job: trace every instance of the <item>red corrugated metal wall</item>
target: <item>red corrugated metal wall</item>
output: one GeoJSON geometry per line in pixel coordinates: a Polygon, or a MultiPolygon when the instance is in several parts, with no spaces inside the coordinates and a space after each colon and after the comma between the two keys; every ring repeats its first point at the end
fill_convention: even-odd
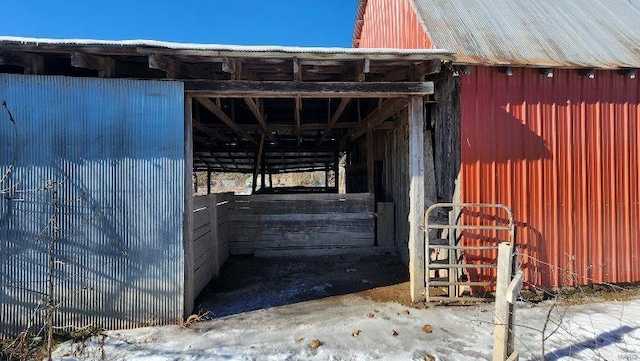
{"type": "Polygon", "coordinates": [[[490,67],[474,67],[471,74],[462,76],[461,97],[462,197],[464,202],[503,203],[513,209],[518,227],[518,240],[524,252],[523,263],[530,282],[546,286],[595,283],[640,281],[639,237],[640,217],[640,186],[638,181],[640,164],[640,80],[622,76],[615,71],[596,71],[595,79],[590,79],[572,70],[555,70],[553,78],[548,78],[535,69],[514,68],[512,77],[490,67]]]}
{"type": "Polygon", "coordinates": [[[363,18],[364,22],[361,34],[359,47],[364,48],[393,48],[416,49],[432,48],[432,42],[425,33],[414,12],[410,4],[409,0],[369,0],[363,18]]]}

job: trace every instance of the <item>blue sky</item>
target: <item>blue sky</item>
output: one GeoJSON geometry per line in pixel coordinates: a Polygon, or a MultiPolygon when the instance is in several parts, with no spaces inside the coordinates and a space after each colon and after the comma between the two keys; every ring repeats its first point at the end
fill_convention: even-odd
{"type": "Polygon", "coordinates": [[[341,46],[350,48],[357,0],[207,0],[113,0],[109,1],[87,0],[6,0],[2,6],[2,15],[0,19],[0,35],[15,36],[61,38],[87,38],[111,40],[138,39],[147,39],[186,42],[257,45],[341,46]]]}

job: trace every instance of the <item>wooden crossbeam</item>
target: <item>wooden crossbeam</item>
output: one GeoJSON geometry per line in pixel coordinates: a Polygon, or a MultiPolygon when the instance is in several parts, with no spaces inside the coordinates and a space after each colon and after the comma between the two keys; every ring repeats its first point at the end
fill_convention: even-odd
{"type": "Polygon", "coordinates": [[[89,69],[98,71],[99,77],[104,78],[110,78],[115,76],[115,62],[112,58],[94,55],[78,52],[72,52],[70,56],[71,63],[72,67],[89,69]]]}
{"type": "Polygon", "coordinates": [[[207,79],[214,79],[216,75],[196,66],[182,62],[167,56],[159,54],[149,54],[148,57],[149,68],[164,71],[167,77],[167,78],[176,79],[186,77],[186,78],[207,79]]]}
{"type": "Polygon", "coordinates": [[[277,146],[278,142],[276,138],[270,131],[263,114],[259,108],[256,102],[253,98],[244,98],[245,102],[259,123],[262,128],[263,132],[266,133],[270,140],[272,140],[277,146]]]}
{"type": "Polygon", "coordinates": [[[42,57],[38,55],[26,53],[22,53],[6,51],[0,51],[0,65],[9,65],[21,67],[24,69],[24,74],[42,74],[44,70],[44,61],[42,57]]]}
{"type": "MultiPolygon", "coordinates": [[[[327,123],[301,123],[301,131],[325,130],[327,127],[327,123]]],[[[270,131],[295,131],[295,124],[277,124],[269,123],[268,127],[270,131]]],[[[260,131],[263,129],[261,125],[257,124],[237,124],[240,128],[246,131],[260,131]]],[[[353,128],[362,124],[361,123],[353,122],[341,122],[334,125],[334,129],[338,129],[353,128]]],[[[229,128],[225,125],[221,124],[222,125],[206,125],[211,129],[217,130],[229,128]]],[[[384,128],[384,124],[374,128],[380,129],[384,128]]]]}
{"type": "Polygon", "coordinates": [[[326,137],[329,133],[335,126],[337,122],[351,100],[351,98],[342,98],[340,103],[336,111],[333,115],[329,122],[328,126],[325,128],[324,133],[319,140],[317,144],[319,146],[322,144],[326,137]]]}
{"type": "Polygon", "coordinates": [[[368,128],[373,129],[390,117],[408,106],[408,102],[407,98],[394,98],[396,99],[391,99],[384,102],[377,108],[368,115],[366,116],[361,125],[353,130],[350,138],[352,141],[367,133],[368,128]]]}
{"type": "Polygon", "coordinates": [[[242,98],[246,97],[263,98],[337,98],[341,97],[362,98],[390,98],[417,95],[421,96],[434,93],[434,82],[428,82],[305,82],[283,81],[222,81],[188,80],[184,82],[186,91],[202,97],[227,97],[242,98]]]}
{"type": "Polygon", "coordinates": [[[246,138],[251,142],[257,144],[256,140],[244,130],[238,126],[236,122],[234,121],[228,116],[224,112],[218,104],[216,104],[207,98],[198,97],[194,97],[195,100],[217,116],[220,120],[237,133],[246,138]]]}

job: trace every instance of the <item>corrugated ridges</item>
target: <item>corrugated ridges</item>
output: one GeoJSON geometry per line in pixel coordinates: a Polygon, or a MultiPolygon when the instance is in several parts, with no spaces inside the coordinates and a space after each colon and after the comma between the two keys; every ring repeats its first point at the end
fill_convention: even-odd
{"type": "Polygon", "coordinates": [[[582,67],[609,68],[640,67],[640,0],[540,0],[536,1],[524,0],[410,0],[423,26],[433,41],[433,46],[446,48],[456,53],[458,63],[493,65],[511,65],[545,67],[582,67]]]}
{"type": "MultiPolygon", "coordinates": [[[[491,67],[474,67],[470,75],[462,76],[461,101],[462,201],[476,203],[502,203],[513,209],[517,227],[517,239],[523,254],[521,259],[529,281],[540,286],[566,286],[578,284],[636,282],[640,279],[640,232],[640,186],[638,181],[640,165],[640,82],[607,70],[597,71],[594,80],[581,76],[574,70],[555,70],[553,78],[547,78],[534,69],[515,68],[512,76],[508,76],[491,67]]],[[[467,259],[486,260],[495,259],[495,252],[469,252],[467,259]]],[[[467,231],[465,242],[475,242],[491,234],[474,235],[467,231]]]]}
{"type": "MultiPolygon", "coordinates": [[[[184,155],[183,134],[183,88],[180,82],[76,78],[49,76],[26,76],[0,74],[0,101],[6,101],[18,124],[19,138],[14,140],[7,131],[7,112],[0,112],[0,173],[8,165],[11,148],[18,146],[18,160],[11,181],[22,181],[18,189],[26,190],[40,188],[49,180],[58,182],[61,232],[56,251],[56,301],[61,302],[57,325],[83,326],[89,324],[99,327],[117,328],[175,320],[183,315],[183,234],[182,228],[184,155]]],[[[23,329],[46,291],[48,231],[36,241],[36,236],[45,228],[53,211],[47,191],[9,193],[0,202],[0,265],[2,269],[0,281],[0,334],[14,334],[23,329]]],[[[39,314],[32,321],[42,323],[39,314]]]]}

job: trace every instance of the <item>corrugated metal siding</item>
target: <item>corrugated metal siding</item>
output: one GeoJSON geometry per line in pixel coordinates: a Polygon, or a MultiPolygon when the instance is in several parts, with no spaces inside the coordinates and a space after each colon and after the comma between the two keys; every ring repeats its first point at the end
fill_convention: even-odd
{"type": "MultiPolygon", "coordinates": [[[[16,120],[19,133],[18,140],[11,135],[6,111],[0,111],[0,172],[4,172],[10,161],[12,149],[17,146],[18,160],[8,182],[21,182],[17,188],[24,190],[42,188],[49,179],[58,182],[60,209],[60,239],[56,247],[55,298],[60,304],[58,325],[91,325],[109,328],[119,328],[178,319],[182,316],[184,274],[182,229],[184,156],[183,133],[183,85],[178,82],[94,79],[45,76],[27,76],[0,74],[0,101],[5,101],[16,120]]],[[[46,292],[48,232],[38,237],[54,211],[48,191],[6,193],[0,201],[0,334],[11,334],[23,329],[32,317],[35,323],[42,322],[34,311],[46,292]]]]}
{"type": "MultiPolygon", "coordinates": [[[[640,147],[640,81],[622,76],[614,71],[597,71],[593,80],[569,70],[556,70],[553,78],[547,78],[534,69],[516,68],[512,77],[488,67],[474,67],[470,75],[463,75],[461,89],[462,201],[476,203],[503,203],[513,209],[518,227],[518,239],[526,256],[522,259],[530,282],[546,286],[595,283],[640,281],[639,236],[640,216],[640,147]]],[[[468,255],[476,259],[494,258],[492,254],[468,255]]],[[[479,239],[467,233],[467,242],[479,239]]]]}
{"type": "Polygon", "coordinates": [[[433,48],[431,41],[424,31],[422,26],[418,21],[416,14],[412,8],[409,0],[368,0],[363,16],[364,21],[360,35],[359,48],[391,48],[414,49],[422,49],[433,48]]]}
{"type": "MultiPolygon", "coordinates": [[[[434,47],[442,47],[455,52],[459,63],[494,65],[503,64],[560,67],[595,67],[599,68],[640,67],[640,0],[464,0],[410,0],[434,47]]],[[[393,14],[392,10],[387,10],[387,14],[380,14],[374,19],[365,19],[364,28],[384,28],[384,18],[393,14]]],[[[387,46],[399,46],[403,43],[398,41],[387,46]]],[[[411,36],[414,31],[404,31],[411,36]]],[[[410,15],[404,15],[408,20],[410,15]]]]}

